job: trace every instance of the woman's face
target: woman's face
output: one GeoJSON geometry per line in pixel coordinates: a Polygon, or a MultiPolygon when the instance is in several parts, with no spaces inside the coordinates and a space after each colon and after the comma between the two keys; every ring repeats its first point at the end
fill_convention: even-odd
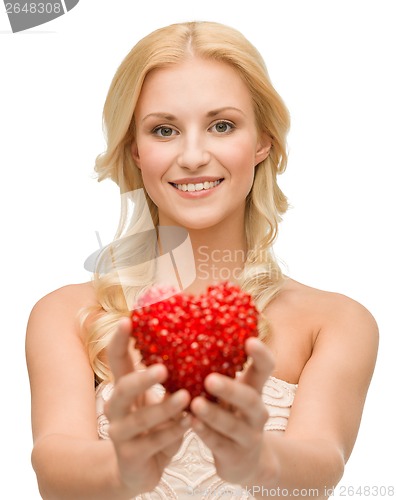
{"type": "Polygon", "coordinates": [[[154,70],[146,77],[135,112],[136,136],[132,149],[134,159],[141,172],[144,184],[148,194],[159,210],[160,225],[176,225],[194,229],[202,229],[215,226],[227,220],[243,220],[245,201],[253,183],[255,166],[267,157],[271,144],[267,135],[257,133],[252,99],[248,88],[234,68],[225,63],[197,58],[192,58],[181,64],[154,70]]]}

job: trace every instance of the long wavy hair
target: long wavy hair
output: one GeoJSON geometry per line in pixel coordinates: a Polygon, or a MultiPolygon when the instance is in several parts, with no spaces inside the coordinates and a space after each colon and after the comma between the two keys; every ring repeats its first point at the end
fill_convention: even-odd
{"type": "MultiPolygon", "coordinates": [[[[263,311],[280,290],[284,277],[271,249],[278,232],[278,225],[288,206],[287,199],[277,184],[277,175],[285,171],[287,160],[286,138],[289,128],[289,114],[282,100],[272,85],[264,62],[259,52],[239,31],[221,24],[209,22],[187,22],[172,25],[156,30],[137,43],[122,61],[111,83],[103,110],[103,127],[108,148],[97,157],[95,167],[99,181],[109,178],[119,185],[121,196],[121,208],[119,225],[113,243],[105,248],[97,261],[93,279],[98,305],[83,311],[80,319],[86,330],[86,343],[92,368],[98,381],[111,379],[111,375],[106,362],[105,351],[121,317],[129,314],[128,304],[152,283],[153,265],[149,257],[155,257],[154,245],[148,245],[146,239],[141,245],[136,238],[128,240],[128,235],[137,235],[147,228],[142,227],[142,221],[148,219],[143,210],[148,210],[155,229],[158,225],[158,210],[145,191],[140,171],[134,163],[132,155],[132,144],[135,132],[134,111],[146,76],[151,70],[177,64],[192,56],[224,62],[235,68],[250,90],[254,105],[256,124],[259,131],[264,132],[271,138],[272,145],[269,156],[256,166],[253,186],[246,199],[245,222],[246,239],[248,252],[244,267],[239,277],[239,285],[252,296],[259,311],[263,311]],[[131,251],[130,241],[133,241],[135,254],[144,253],[146,263],[134,268],[134,272],[126,277],[131,251]],[[145,195],[146,203],[140,204],[137,210],[131,210],[128,194],[140,189],[145,195]],[[120,268],[124,269],[123,284],[120,283],[120,268]],[[110,265],[116,260],[116,268],[110,265]]],[[[260,334],[263,339],[268,334],[268,326],[263,317],[260,326],[260,334]]]]}

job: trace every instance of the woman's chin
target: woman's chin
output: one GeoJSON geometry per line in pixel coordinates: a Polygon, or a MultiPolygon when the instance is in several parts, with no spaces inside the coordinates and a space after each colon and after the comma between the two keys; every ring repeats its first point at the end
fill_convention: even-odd
{"type": "Polygon", "coordinates": [[[202,220],[197,221],[197,220],[192,221],[186,220],[188,221],[180,221],[179,225],[183,227],[188,231],[208,231],[212,230],[216,227],[217,227],[220,221],[211,219],[205,220],[200,219],[202,220]]]}

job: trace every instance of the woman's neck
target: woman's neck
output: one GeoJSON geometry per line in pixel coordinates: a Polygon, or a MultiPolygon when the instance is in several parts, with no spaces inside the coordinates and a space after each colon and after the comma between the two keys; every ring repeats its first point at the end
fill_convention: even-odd
{"type": "Polygon", "coordinates": [[[158,283],[170,283],[175,286],[174,275],[177,274],[178,288],[186,293],[199,294],[204,292],[210,284],[227,281],[236,283],[238,277],[244,266],[248,250],[245,232],[244,210],[238,210],[231,215],[221,220],[218,224],[198,229],[189,227],[179,228],[181,231],[185,230],[189,237],[186,245],[181,243],[180,232],[176,230],[174,239],[177,244],[167,245],[167,249],[161,245],[161,230],[172,236],[173,229],[166,226],[174,226],[171,221],[159,214],[159,250],[162,257],[162,262],[158,262],[157,269],[158,283]],[[170,246],[179,247],[172,252],[171,259],[167,258],[165,254],[169,251],[170,246]]]}
{"type": "Polygon", "coordinates": [[[188,230],[190,240],[194,259],[196,276],[194,280],[188,287],[183,290],[187,293],[199,294],[204,292],[209,285],[219,282],[228,281],[236,283],[239,273],[242,271],[246,257],[247,247],[245,232],[243,224],[235,224],[234,222],[233,227],[226,227],[226,225],[216,226],[201,230],[188,230]]]}

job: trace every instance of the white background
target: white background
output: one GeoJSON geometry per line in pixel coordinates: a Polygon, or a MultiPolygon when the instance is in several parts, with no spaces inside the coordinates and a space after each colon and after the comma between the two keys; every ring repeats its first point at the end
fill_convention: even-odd
{"type": "MultiPolygon", "coordinates": [[[[24,336],[30,309],[41,296],[65,284],[87,281],[90,277],[83,267],[84,259],[97,248],[95,231],[99,231],[104,244],[111,239],[116,227],[119,205],[117,188],[107,181],[99,185],[93,177],[94,158],[105,148],[101,126],[102,105],[114,72],[127,52],[143,36],[162,25],[187,20],[215,20],[240,29],[262,52],[274,84],[290,110],[292,121],[289,167],[280,182],[293,207],[285,216],[276,250],[293,278],[312,286],[345,294],[364,304],[376,317],[382,335],[376,372],[372,382],[357,443],[341,484],[357,489],[360,485],[395,486],[394,463],[395,432],[393,423],[394,379],[395,242],[394,199],[396,83],[395,60],[396,34],[391,1],[268,1],[174,1],[83,0],[69,13],[49,23],[18,34],[12,34],[4,9],[0,5],[0,172],[2,296],[1,389],[1,497],[7,499],[40,499],[31,465],[30,400],[24,353],[24,336]]],[[[342,498],[339,485],[335,498],[342,498]]]]}

